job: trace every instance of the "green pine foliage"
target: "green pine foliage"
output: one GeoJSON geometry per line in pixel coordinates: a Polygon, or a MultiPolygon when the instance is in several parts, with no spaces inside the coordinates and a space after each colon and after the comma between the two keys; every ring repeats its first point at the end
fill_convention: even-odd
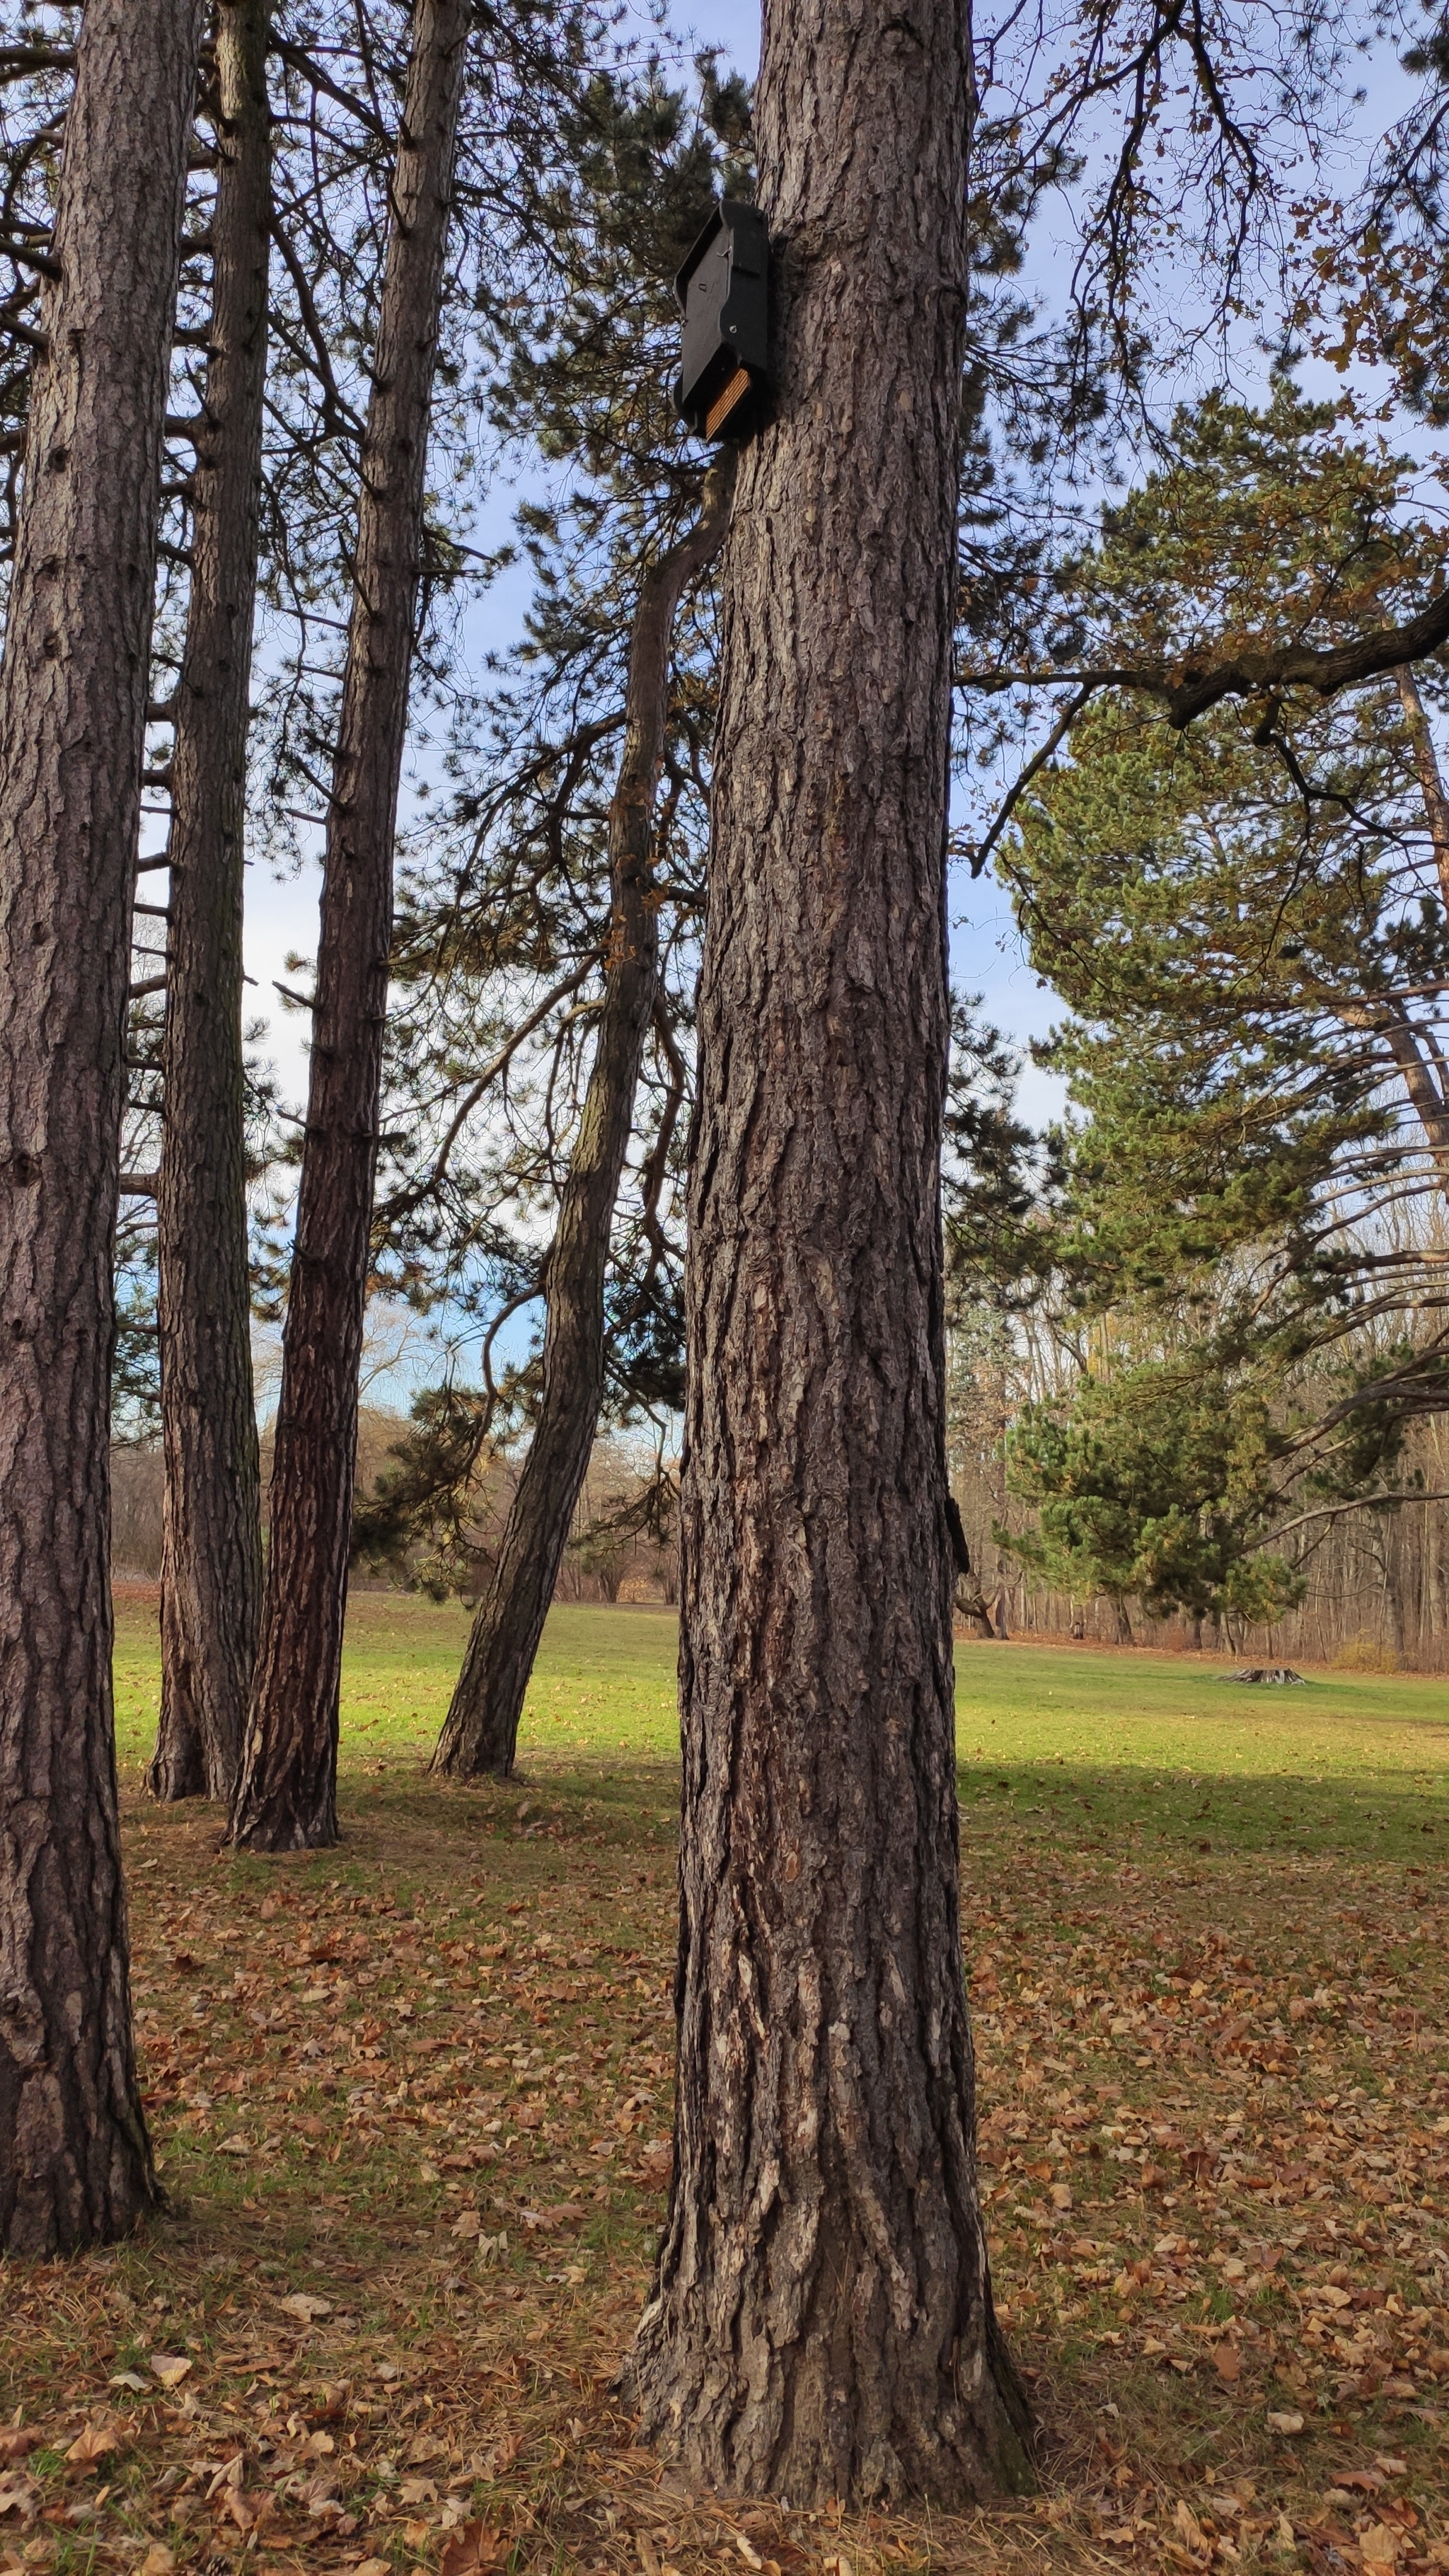
{"type": "MultiPolygon", "coordinates": [[[[1406,1421],[1449,1400],[1449,1303],[1444,1264],[1449,1166],[1433,1110],[1449,1093],[1435,1017],[1449,978],[1449,928],[1411,740],[1392,678],[1326,703],[1310,696],[1236,700],[1178,731],[1151,690],[1103,687],[1019,805],[1002,863],[1033,965],[1068,1005],[1040,1060],[1066,1079],[1073,1110],[1051,1142],[1050,1187],[1004,1236],[996,1293],[1052,1312],[1070,1361],[1065,1385],[1025,1406],[1009,1441],[1009,1484],[1037,1509],[1037,1531],[1000,1539],[1067,1593],[1141,1599],[1152,1612],[1270,1619],[1302,1593],[1301,1549],[1275,1554],[1274,1529],[1317,1499],[1399,1493],[1406,1421]]],[[[1442,580],[1442,536],[1417,512],[1405,461],[1352,442],[1332,408],[1307,403],[1284,378],[1261,413],[1216,397],[1177,421],[1174,462],[1104,516],[1100,542],[1058,581],[1059,647],[1099,667],[1180,677],[1256,640],[1330,644],[1400,616],[1442,580]]],[[[1433,669],[1418,678],[1430,708],[1443,705],[1443,677],[1433,669]]]]}

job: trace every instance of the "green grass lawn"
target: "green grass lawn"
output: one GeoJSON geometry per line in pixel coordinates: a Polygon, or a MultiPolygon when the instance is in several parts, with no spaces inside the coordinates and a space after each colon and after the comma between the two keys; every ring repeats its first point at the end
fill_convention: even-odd
{"type": "MultiPolygon", "coordinates": [[[[1190,1656],[971,1642],[957,1646],[962,1812],[968,1838],[1009,1817],[1038,1835],[1078,1846],[1095,1842],[1353,1852],[1429,1862],[1449,1850],[1449,1686],[1442,1677],[1312,1673],[1301,1690],[1235,1686],[1225,1665],[1190,1656]]],[[[519,1744],[526,1779],[565,1781],[670,1815],[676,1754],[675,1616],[665,1610],[583,1606],[552,1612],[531,1687],[519,1744]]],[[[384,1758],[427,1758],[446,1707],[467,1630],[466,1612],[404,1595],[358,1593],[350,1606],[342,1701],[342,1777],[359,1795],[384,1758]]],[[[119,1603],[116,1665],[118,1741],[123,1768],[141,1764],[152,1744],[159,1686],[155,1598],[138,1594],[119,1603]]]]}

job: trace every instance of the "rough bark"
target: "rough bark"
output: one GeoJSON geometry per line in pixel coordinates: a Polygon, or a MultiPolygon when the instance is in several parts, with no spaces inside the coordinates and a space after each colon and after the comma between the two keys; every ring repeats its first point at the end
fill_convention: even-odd
{"type": "Polygon", "coordinates": [[[454,143],[470,9],[467,0],[418,0],[395,170],[373,380],[362,462],[353,596],[326,836],[307,1116],[278,1409],[261,1637],[230,1839],[257,1852],[327,1846],[338,1839],[335,1795],[338,1703],[356,1440],[359,1368],[367,1278],[392,918],[394,843],[423,538],[426,441],[443,280],[454,143]]]}
{"type": "Polygon", "coordinates": [[[453,1776],[511,1773],[524,1698],[596,1430],[605,1370],[605,1277],[612,1219],[632,1122],[640,1064],[658,990],[658,929],[651,860],[655,803],[667,721],[669,643],[678,602],[688,584],[717,553],[727,528],[735,459],[732,450],[710,475],[699,521],[643,579],[631,637],[624,746],[610,811],[611,935],[596,1049],[547,1269],[543,1378],[538,1417],[485,1598],[478,1609],[433,1764],[453,1776]]]}
{"type": "Polygon", "coordinates": [[[201,0],[87,0],[66,132],[49,284],[30,405],[26,470],[0,685],[0,1781],[0,2252],[44,2256],[123,2234],[158,2197],[134,2067],[114,1763],[109,1572],[108,1384],[130,911],[140,796],[163,420],[201,0]]]}
{"type": "Polygon", "coordinates": [[[161,1607],[162,1681],[159,1731],[147,1786],[163,1800],[197,1794],[231,1800],[256,1649],[261,1594],[260,1475],[251,1365],[242,1000],[245,775],[266,369],[272,142],[265,70],[272,0],[219,0],[215,25],[218,173],[213,219],[213,282],[206,386],[194,467],[193,563],[172,760],[167,998],[163,1047],[163,1133],[158,1208],[161,1405],[165,1471],[161,1607]]]}
{"type": "Polygon", "coordinates": [[[810,2502],[881,2493],[958,2504],[1026,2478],[1026,2406],[994,2318],[974,2162],[974,2077],[960,1938],[938,1168],[948,1029],[944,884],[970,67],[964,0],[770,0],[757,99],[760,193],[774,239],[776,419],[743,455],[729,547],[688,1267],[689,1369],[682,1513],[682,1895],[675,2184],[654,2288],[638,2330],[632,2381],[647,2432],[701,2484],[810,2502]]]}

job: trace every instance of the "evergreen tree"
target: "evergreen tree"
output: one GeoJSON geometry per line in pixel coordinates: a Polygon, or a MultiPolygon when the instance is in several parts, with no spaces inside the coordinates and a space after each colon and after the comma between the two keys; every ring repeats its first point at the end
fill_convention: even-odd
{"type": "Polygon", "coordinates": [[[938,1163],[948,1042],[944,886],[972,69],[966,11],[941,5],[910,25],[877,0],[851,11],[767,5],[757,112],[761,204],[775,236],[772,417],[743,455],[728,551],[689,1249],[689,1370],[681,1525],[683,1797],[675,2157],[669,2217],[630,2372],[646,2430],[701,2484],[801,2500],[923,2493],[952,2505],[1025,2477],[1026,2404],[994,2316],[971,2144],[975,2086],[960,1954],[950,1640],[952,1573],[941,1398],[944,1369],[938,1163]]]}
{"type": "Polygon", "coordinates": [[[337,1840],[335,1785],[338,1703],[356,1435],[357,1377],[365,1301],[391,933],[393,849],[422,558],[424,467],[445,262],[455,136],[471,17],[465,0],[419,0],[391,194],[392,211],[362,469],[348,649],[329,809],[308,1110],[277,1423],[270,1538],[258,1660],[229,1838],[240,1848],[279,1850],[325,1846],[337,1840]]]}
{"type": "MultiPolygon", "coordinates": [[[[1438,1008],[1449,977],[1440,803],[1430,721],[1415,683],[1389,675],[1331,700],[1283,690],[1243,712],[1226,704],[1183,729],[1140,693],[1099,694],[1021,801],[1003,863],[1033,961],[1072,1009],[1042,1057],[1068,1079],[1076,1116],[1057,1141],[1058,1187],[1049,1222],[1018,1235],[1019,1257],[1082,1322],[1089,1352],[1075,1397],[1029,1409],[1011,1443],[1016,1490],[1040,1505],[1040,1534],[1011,1544],[1071,1591],[1141,1596],[1154,1611],[1269,1616],[1297,1578],[1258,1550],[1297,1499],[1394,1490],[1403,1420],[1443,1401],[1449,1373],[1442,1266],[1435,1253],[1449,1175],[1449,1101],[1438,1008]],[[1110,1360],[1091,1362],[1092,1318],[1110,1319],[1110,1360]]],[[[1304,402],[1285,379],[1262,414],[1216,399],[1180,419],[1175,462],[1106,516],[1101,543],[1062,582],[1061,615],[1123,664],[1169,670],[1294,638],[1322,650],[1389,619],[1438,576],[1440,534],[1404,508],[1408,468],[1343,436],[1333,410],[1304,402]]]]}
{"type": "Polygon", "coordinates": [[[257,1636],[261,1591],[260,1472],[251,1365],[242,953],[245,804],[253,624],[257,583],[272,218],[272,123],[266,76],[272,0],[218,0],[207,89],[218,163],[209,220],[211,274],[204,388],[192,431],[191,545],[185,639],[172,709],[158,1234],[161,1413],[164,1449],[161,1709],[148,1786],[165,1799],[200,1793],[228,1802],[235,1784],[257,1636]]]}
{"type": "Polygon", "coordinates": [[[0,2249],[42,2257],[124,2234],[158,2198],[134,2061],[113,1736],[108,1430],[128,939],[147,702],[147,643],[159,503],[168,355],[180,254],[187,147],[201,33],[201,0],[89,0],[79,36],[27,419],[29,466],[22,489],[0,688],[0,1263],[7,1309],[0,1363],[0,1930],[7,1989],[0,2027],[0,2249]]]}
{"type": "MultiPolygon", "coordinates": [[[[517,435],[534,434],[561,472],[556,499],[520,513],[520,535],[536,581],[524,636],[481,705],[459,708],[451,760],[460,783],[445,813],[421,832],[402,888],[374,1262],[395,1291],[446,1311],[458,1346],[479,1346],[479,1385],[455,1375],[420,1399],[385,1492],[361,1506],[354,1534],[363,1551],[421,1541],[435,1573],[451,1558],[461,1583],[473,1569],[461,1537],[472,1480],[495,1440],[527,1436],[531,1464],[520,1496],[533,1532],[490,1619],[523,1587],[545,1605],[560,1545],[596,1416],[615,1424],[677,1408],[682,1386],[679,1188],[687,1129],[717,629],[707,561],[723,522],[707,501],[707,460],[684,438],[669,397],[679,328],[671,281],[721,186],[747,186],[748,96],[702,57],[693,93],[664,85],[657,68],[591,80],[564,132],[574,178],[556,205],[562,292],[551,328],[515,356],[498,415],[517,435]],[[602,1347],[546,1368],[540,1346],[498,1368],[496,1339],[521,1308],[552,1314],[565,1232],[578,1260],[602,1269],[602,1347]],[[621,995],[657,944],[639,1073],[622,1082],[610,1031],[621,995]],[[649,877],[641,936],[617,940],[620,864],[635,842],[649,877]],[[588,1183],[593,1212],[581,1230],[577,1205],[591,1155],[610,1128],[624,1159],[615,1181],[588,1183]],[[549,1402],[573,1421],[567,1473],[544,1473],[549,1402]]],[[[572,1311],[597,1313],[595,1289],[572,1311]]]]}

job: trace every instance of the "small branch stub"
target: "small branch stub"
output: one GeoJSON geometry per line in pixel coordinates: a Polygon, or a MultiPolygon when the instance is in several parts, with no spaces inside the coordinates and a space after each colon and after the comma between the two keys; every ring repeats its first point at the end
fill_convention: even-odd
{"type": "Polygon", "coordinates": [[[681,373],[675,387],[676,408],[696,434],[706,438],[746,439],[759,424],[763,396],[768,390],[768,237],[764,218],[753,205],[725,197],[715,209],[677,275],[674,288],[683,317],[681,373]]]}

